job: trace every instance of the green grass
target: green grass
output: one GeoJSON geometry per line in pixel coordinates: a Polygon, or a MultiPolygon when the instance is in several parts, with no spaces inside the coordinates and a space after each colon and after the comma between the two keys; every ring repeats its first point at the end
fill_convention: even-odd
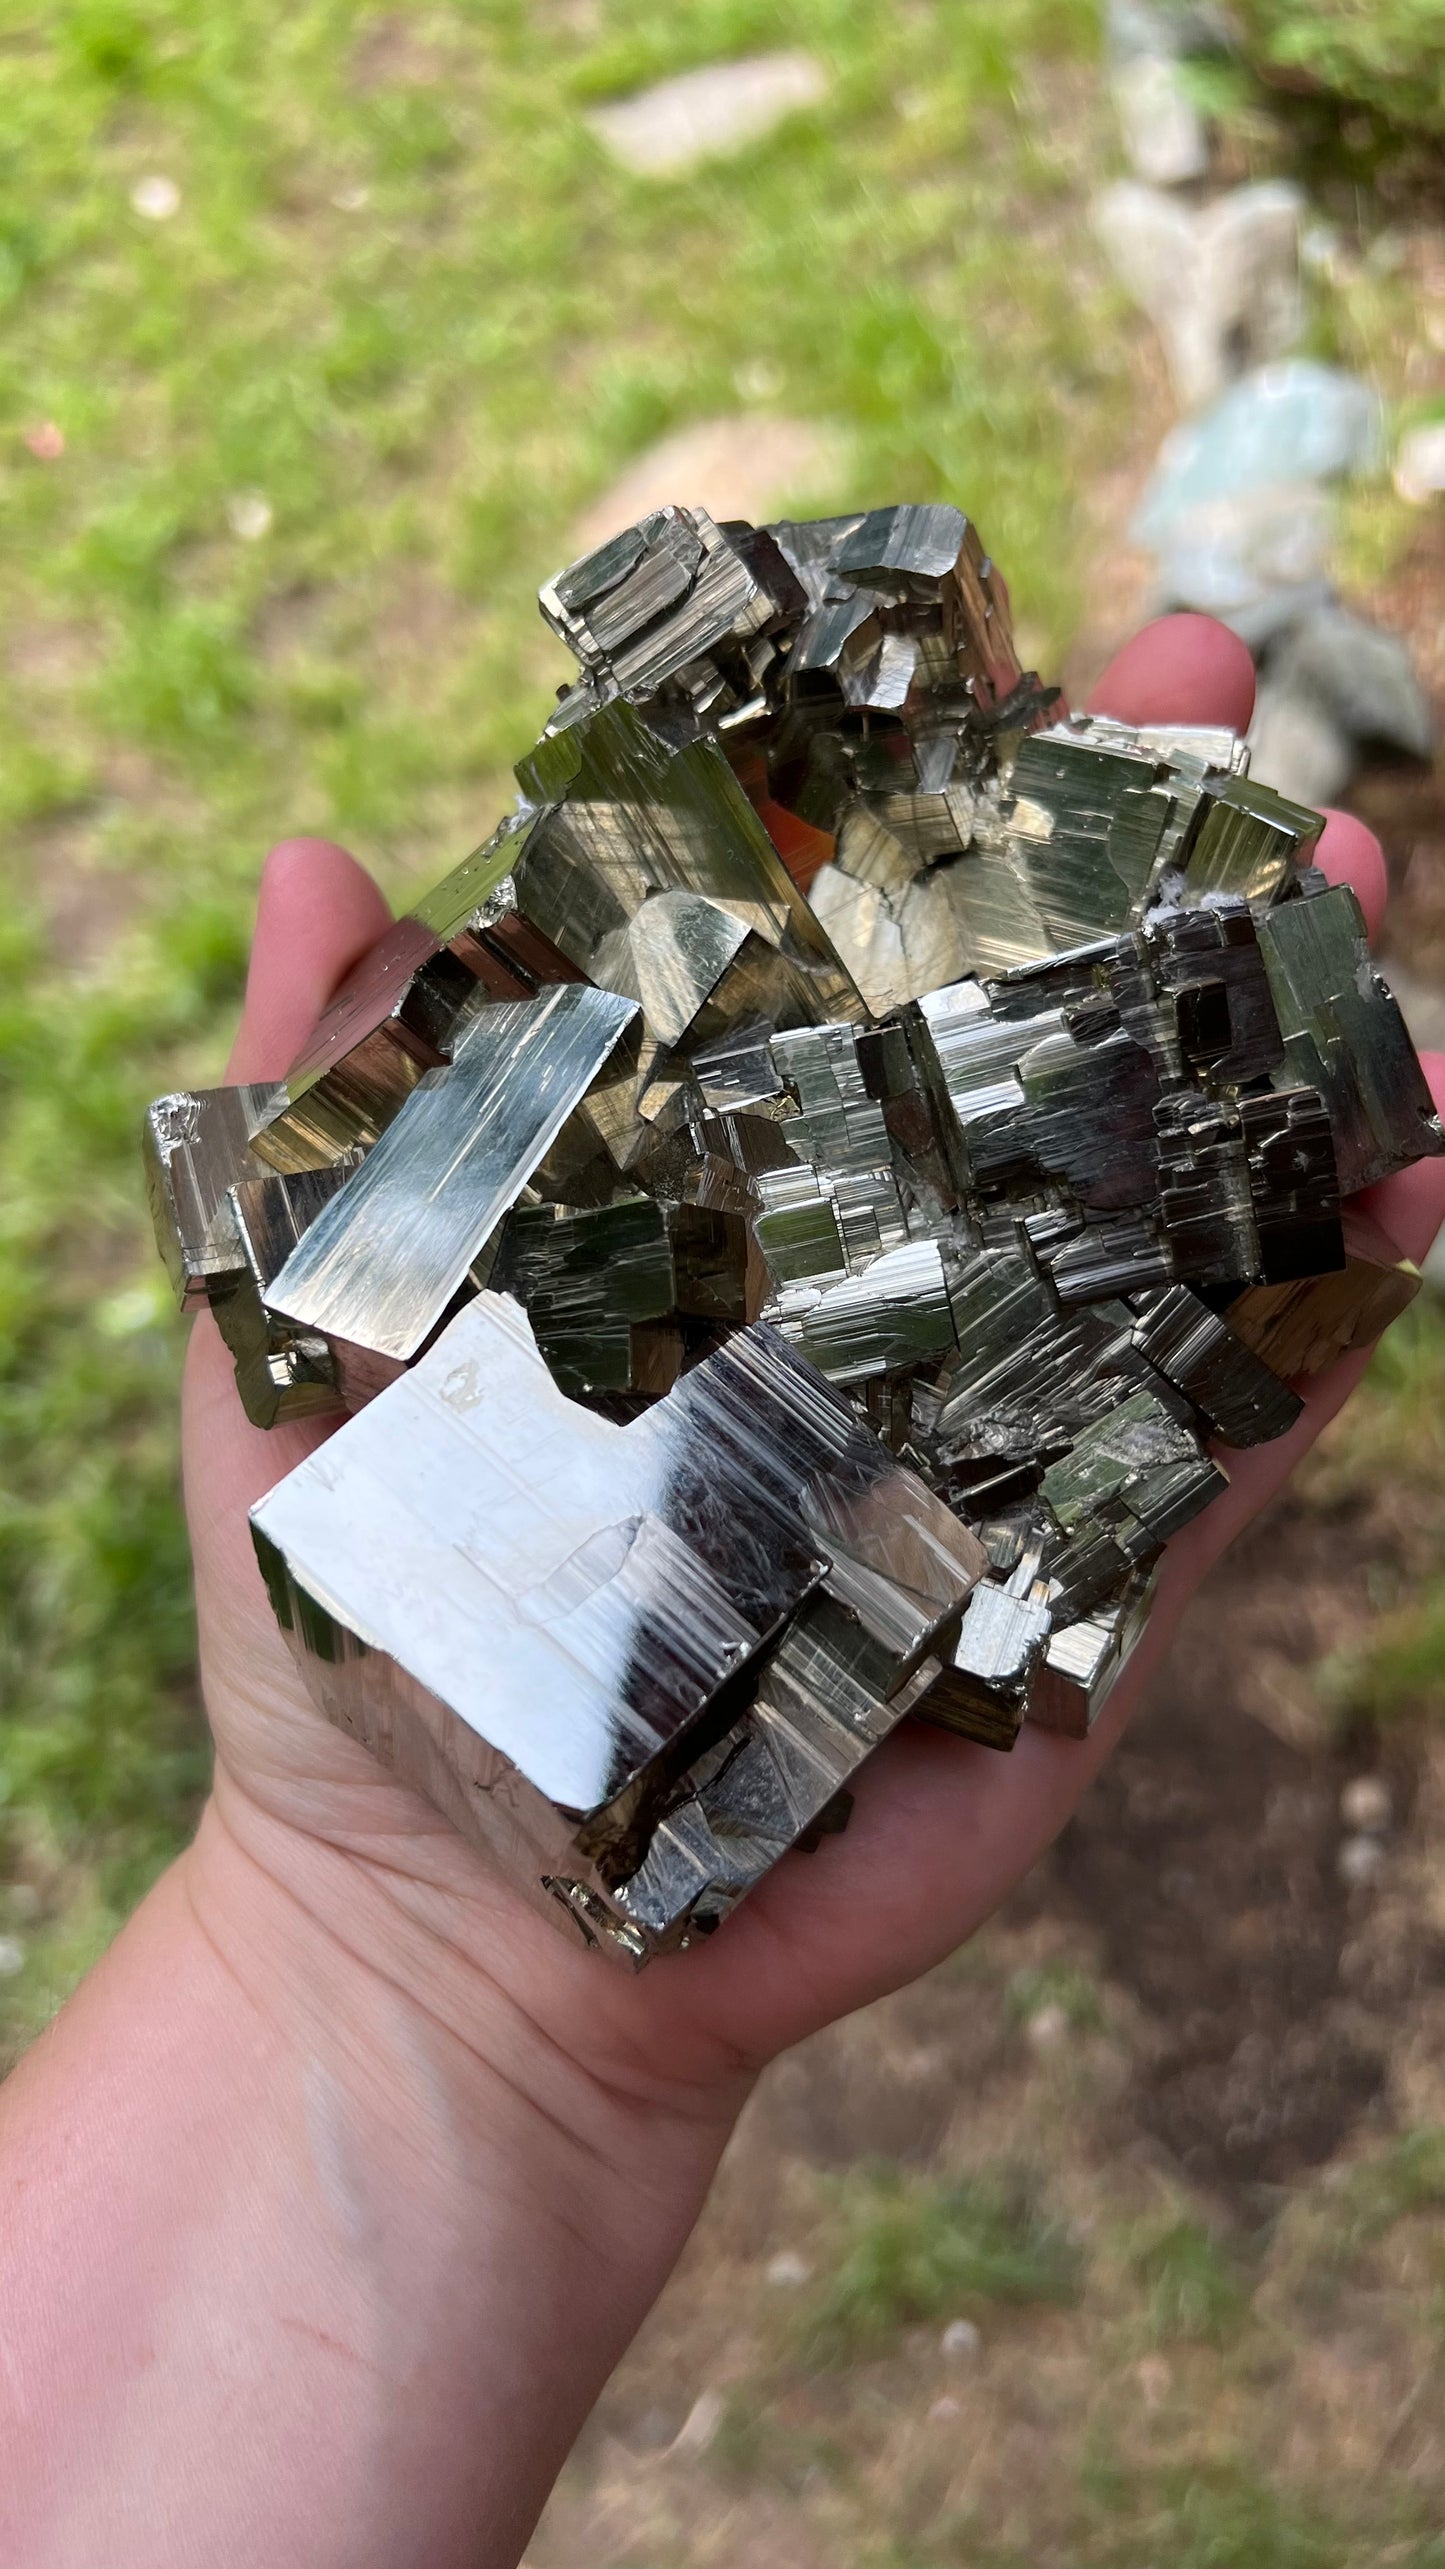
{"type": "Polygon", "coordinates": [[[740,2486],[761,2479],[794,2495],[804,2495],[822,2480],[833,2486],[845,2486],[852,2476],[855,2458],[843,2433],[820,2424],[815,2417],[795,2414],[786,2389],[773,2381],[736,2384],[727,2391],[722,2418],[708,2453],[708,2469],[725,2483],[740,2486]]]}
{"type": "Polygon", "coordinates": [[[1424,1292],[1381,1341],[1368,1373],[1345,1418],[1307,1466],[1305,1486],[1319,1506],[1347,1505],[1381,1481],[1404,1484],[1427,1526],[1435,1528],[1434,1563],[1410,1587],[1389,1588],[1365,1637],[1329,1656],[1315,1672],[1320,1699],[1342,1732],[1424,1716],[1437,1721],[1445,1709],[1445,1559],[1441,1558],[1439,1493],[1445,1486],[1445,1415],[1439,1391],[1445,1372],[1445,1311],[1436,1295],[1424,1292]]]}
{"type": "Polygon", "coordinates": [[[1149,2333],[1160,2345],[1183,2341],[1223,2343],[1239,2325],[1247,2312],[1248,2297],[1236,2268],[1214,2234],[1199,2220],[1182,2214],[1157,2228],[1137,2246],[1132,2261],[1136,2278],[1145,2295],[1149,2333]]]}
{"type": "Polygon", "coordinates": [[[1327,1697],[1342,1723],[1389,1722],[1426,1713],[1437,1720],[1445,1710],[1445,1583],[1433,1579],[1406,1605],[1380,1619],[1367,1646],[1328,1662],[1322,1675],[1327,1697]]]}
{"type": "Polygon", "coordinates": [[[1445,135],[1445,13],[1439,0],[1242,0],[1241,18],[1253,57],[1265,74],[1287,88],[1321,91],[1339,108],[1360,107],[1375,113],[1385,126],[1445,135]]]}
{"type": "Polygon", "coordinates": [[[1011,2167],[985,2171],[951,2184],[888,2168],[854,2174],[839,2186],[837,2237],[828,2273],[799,2316],[799,2342],[815,2362],[844,2362],[883,2350],[908,2323],[946,2321],[994,2305],[1069,2304],[1077,2297],[1082,2273],[1081,2253],[1064,2224],[1047,2210],[1032,2179],[1011,2167]]]}
{"type": "MultiPolygon", "coordinates": [[[[1238,0],[1226,15],[1231,39],[1227,49],[1206,50],[1188,66],[1186,76],[1200,106],[1228,139],[1230,152],[1255,175],[1288,171],[1304,184],[1316,211],[1369,241],[1426,213],[1438,221],[1442,200],[1441,140],[1445,138],[1445,7],[1440,0],[1238,0]]],[[[1332,354],[1339,317],[1319,298],[1313,318],[1317,354],[1332,354]]],[[[1388,396],[1398,392],[1393,363],[1377,381],[1388,396]]],[[[1403,359],[1409,339],[1394,354],[1403,359]]]]}
{"type": "Polygon", "coordinates": [[[0,1985],[16,2040],[181,1838],[205,1776],[172,1425],[179,1346],[146,1237],[135,1135],[147,1095],[217,1074],[235,1015],[261,852],[274,835],[311,829],[348,839],[395,890],[437,874],[489,829],[564,667],[532,603],[580,511],[649,440],[692,419],[751,406],[836,424],[850,456],[837,489],[791,494],[804,507],[901,494],[956,497],[978,514],[1043,654],[1059,652],[1077,609],[1081,480],[1118,419],[1124,369],[1098,308],[1067,273],[1078,113],[1051,122],[1031,101],[1096,35],[1089,0],[938,0],[882,12],[864,0],[705,0],[688,9],[460,0],[383,15],[346,0],[69,0],[10,12],[0,50],[0,591],[8,677],[0,707],[0,1586],[0,1862],[42,1893],[24,1986],[0,1985]],[[664,185],[631,180],[608,163],[583,122],[589,100],[697,60],[777,41],[814,47],[830,70],[831,102],[737,160],[664,185]],[[136,181],[160,173],[180,191],[169,221],[132,210],[136,181]],[[255,541],[235,531],[259,494],[271,524],[255,541]]]}
{"type": "Polygon", "coordinates": [[[1239,2464],[1188,2464],[1140,2472],[1105,2462],[1085,2473],[1076,2511],[1066,2530],[1053,2531],[1042,2548],[1031,2540],[1026,2548],[992,2544],[971,2516],[942,2525],[921,2541],[905,2540],[867,2551],[867,2569],[1165,2569],[1287,2569],[1445,2569],[1445,2539],[1429,2526],[1427,2510],[1382,2490],[1358,2489],[1355,2503],[1330,2506],[1239,2464]]]}
{"type": "Polygon", "coordinates": [[[1088,2034],[1100,2030],[1105,2019],[1098,1984],[1085,1972],[1065,1961],[1053,1960],[1039,1966],[1027,1967],[1012,1975],[1004,1994],[1005,2015],[1014,2025],[1026,2026],[1047,2009],[1058,2009],[1071,2031],[1088,2034]]]}
{"type": "Polygon", "coordinates": [[[1150,2569],[1167,2560],[1171,2569],[1372,2569],[1387,2559],[1394,2569],[1445,2569],[1445,2540],[1402,2517],[1388,2493],[1359,2490],[1357,2507],[1347,2513],[1324,2505],[1311,2493],[1281,2485],[1239,2464],[1180,2464],[1151,2472],[1096,2467],[1085,2486],[1092,2519],[1079,2558],[1099,2569],[1150,2569]]]}
{"type": "Polygon", "coordinates": [[[1423,2125],[1396,2135],[1382,2152],[1352,2168],[1340,2196],[1336,2235],[1344,2249],[1355,2250],[1375,2243],[1404,2220],[1419,2214],[1445,2214],[1445,2130],[1423,2125]]]}

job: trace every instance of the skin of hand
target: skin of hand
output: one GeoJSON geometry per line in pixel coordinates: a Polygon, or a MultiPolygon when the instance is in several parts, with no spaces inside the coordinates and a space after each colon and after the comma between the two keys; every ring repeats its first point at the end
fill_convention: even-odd
{"type": "MultiPolygon", "coordinates": [[[[133,2523],[148,2561],[439,2569],[514,2561],[578,2426],[677,2257],[752,2078],[779,2050],[929,1968],[974,1931],[1057,1832],[1114,1743],[1198,1579],[1276,1491],[1359,1377],[1364,1359],[1349,1359],[1309,1386],[1305,1415],[1286,1439],[1225,1460],[1230,1491],[1171,1544],[1147,1637],[1087,1744],[1028,1729],[1006,1757],[906,1723],[859,1777],[850,1829],[808,1858],[786,1859],[713,1940],[633,1976],[558,1930],[362,1749],[317,1714],[271,1615],[248,1536],[247,1508],[330,1432],[328,1423],[257,1432],[243,1418],[220,1336],[207,1315],[196,1322],[186,1368],[184,1450],[205,1695],[216,1743],[215,1787],[196,1841],[21,2073],[20,2154],[84,2083],[88,2050],[117,2118],[128,2101],[124,2011],[139,2008],[154,2094],[210,2061],[223,2137],[206,2125],[173,2144],[170,2187],[194,2248],[154,2329],[160,2384],[139,2413],[205,2444],[221,2397],[271,2455],[263,2493],[235,2435],[206,2463],[152,2457],[136,2490],[137,2408],[97,2381],[95,2451],[121,2453],[120,2476],[92,2523],[133,2523]],[[253,2200],[242,2217],[192,2206],[188,2170],[205,2145],[233,2165],[240,2136],[253,2200]],[[171,1972],[177,1995],[169,2026],[152,2024],[134,1991],[171,1972]],[[279,2272],[288,2263],[299,2314],[289,2335],[279,2272]]],[[[228,1076],[253,1081],[283,1073],[333,989],[388,921],[377,888],[340,848],[302,839],[275,848],[265,871],[244,1017],[228,1076]]],[[[1129,720],[1248,724],[1254,677],[1244,646],[1206,618],[1169,617],[1137,637],[1099,682],[1094,707],[1129,720]]],[[[1425,1162],[1374,1192],[1371,1209],[1406,1255],[1421,1257],[1445,1212],[1445,1162],[1425,1162]]],[[[63,2457],[38,2478],[29,2561],[65,2569],[102,2555],[84,2499],[59,2500],[63,2457]]],[[[1332,815],[1317,861],[1355,886],[1373,931],[1384,907],[1384,861],[1360,823],[1332,815]]],[[[119,2171],[97,2140],[83,2207],[138,2196],[137,2224],[163,2217],[123,2152],[119,2171]]],[[[21,2271],[33,2297],[47,2287],[45,2255],[21,2271]]]]}
{"type": "MultiPolygon", "coordinates": [[[[251,1554],[245,1510],[330,1431],[328,1425],[257,1432],[241,1417],[224,1348],[208,1321],[195,1329],[186,1389],[186,1484],[195,1552],[207,1702],[217,1736],[217,1818],[260,1861],[307,1861],[316,1847],[383,1874],[389,1894],[474,1966],[501,1978],[547,2034],[598,2076],[673,2087],[733,2080],[827,2021],[891,1989],[951,1951],[992,1909],[1056,1832],[1116,1736],[1183,1603],[1209,1565],[1279,1486],[1364,1368],[1357,1358],[1314,1385],[1301,1426],[1279,1443],[1229,1460],[1230,1494],[1172,1544],[1159,1609],[1101,1730],[1086,1746],[1027,1730],[1007,1757],[909,1725],[867,1769],[847,1836],[777,1870],[708,1946],[630,1976],[610,1969],[549,1925],[357,1745],[320,1721],[271,1616],[251,1554]]],[[[389,916],[368,877],[329,843],[299,841],[275,850],[265,880],[245,1018],[228,1077],[279,1076],[335,982],[379,934],[389,916]]],[[[1254,682],[1247,651],[1210,619],[1174,616],[1138,636],[1101,680],[1093,706],[1126,719],[1248,723],[1254,682]]],[[[1332,815],[1318,860],[1333,878],[1353,881],[1373,930],[1382,914],[1386,881],[1378,845],[1359,822],[1332,815]]],[[[1421,1253],[1445,1206],[1438,1164],[1427,1163],[1379,1192],[1378,1215],[1407,1253],[1421,1253]]]]}

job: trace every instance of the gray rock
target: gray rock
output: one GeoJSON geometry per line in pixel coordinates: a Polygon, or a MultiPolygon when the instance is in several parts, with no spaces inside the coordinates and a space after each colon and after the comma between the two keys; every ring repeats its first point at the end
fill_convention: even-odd
{"type": "Polygon", "coordinates": [[[1330,594],[1322,598],[1298,591],[1295,612],[1289,613],[1289,591],[1271,593],[1277,621],[1267,635],[1250,638],[1264,663],[1250,739],[1253,773],[1294,800],[1317,805],[1336,800],[1370,747],[1428,760],[1433,753],[1435,729],[1432,711],[1402,641],[1354,615],[1330,594]]]}
{"type": "Polygon", "coordinates": [[[1190,208],[1157,189],[1131,180],[1112,184],[1095,198],[1091,211],[1095,231],[1119,280],[1163,331],[1169,308],[1170,282],[1194,264],[1197,217],[1190,208]]]}
{"type": "Polygon", "coordinates": [[[829,79],[822,65],[806,52],[785,51],[707,66],[593,110],[586,120],[616,160],[635,174],[654,177],[674,176],[707,159],[732,155],[765,136],[788,115],[817,104],[826,94],[829,79]]]}
{"type": "Polygon", "coordinates": [[[1414,427],[1401,439],[1394,470],[1394,485],[1400,496],[1415,505],[1424,505],[1432,498],[1445,492],[1445,418],[1414,427]]]}
{"type": "Polygon", "coordinates": [[[805,2284],[812,2278],[813,2268],[796,2250],[784,2249],[777,2252],[770,2260],[765,2271],[765,2279],[770,2286],[781,2289],[795,2289],[805,2284]]]}
{"type": "Polygon", "coordinates": [[[1236,189],[1197,211],[1139,181],[1122,181],[1104,191],[1093,207],[1096,230],[1118,275],[1158,328],[1181,403],[1189,410],[1208,404],[1237,377],[1289,352],[1301,336],[1300,239],[1305,200],[1289,182],[1268,181],[1236,189]]]}
{"type": "Polygon", "coordinates": [[[1318,608],[1329,606],[1336,599],[1332,583],[1324,576],[1293,586],[1265,587],[1245,603],[1226,611],[1223,618],[1249,647],[1257,660],[1263,660],[1294,624],[1318,608]]]}
{"type": "Polygon", "coordinates": [[[1357,745],[1314,691],[1267,675],[1261,682],[1249,735],[1252,774],[1290,799],[1316,806],[1333,802],[1348,783],[1358,763],[1357,745]]]}
{"type": "Polygon", "coordinates": [[[1393,1799],[1389,1785],[1383,1777],[1375,1774],[1363,1774],[1349,1779],[1339,1796],[1342,1823],[1350,1832],[1372,1836],[1388,1834],[1393,1819],[1393,1799]]]}
{"type": "Polygon", "coordinates": [[[1266,630],[1276,632],[1294,623],[1311,603],[1319,603],[1333,595],[1325,575],[1334,527],[1329,502],[1319,489],[1307,483],[1279,485],[1203,501],[1179,512],[1158,543],[1160,603],[1166,606],[1195,608],[1235,623],[1258,610],[1266,630]]]}
{"type": "Polygon", "coordinates": [[[1192,98],[1179,62],[1166,55],[1145,53],[1115,64],[1109,85],[1127,162],[1138,178],[1157,188],[1181,185],[1203,176],[1209,168],[1209,142],[1204,122],[1192,98]]]}
{"type": "Polygon", "coordinates": [[[1227,13],[1205,0],[1108,0],[1105,23],[1110,59],[1123,60],[1143,55],[1183,58],[1227,53],[1234,49],[1234,31],[1227,13]]]}
{"type": "Polygon", "coordinates": [[[1427,762],[1433,755],[1436,737],[1433,710],[1418,680],[1407,648],[1398,637],[1364,621],[1337,603],[1307,613],[1294,627],[1270,662],[1270,679],[1300,694],[1312,693],[1351,739],[1362,746],[1386,749],[1427,762]]]}
{"type": "Polygon", "coordinates": [[[677,2458],[687,2458],[705,2453],[715,2439],[727,2409],[724,2396],[717,2388],[709,2386],[701,2391],[668,2450],[677,2458]]]}
{"type": "Polygon", "coordinates": [[[1386,1859],[1383,1847],[1377,1838],[1364,1835],[1352,1835],[1343,1840],[1338,1850],[1337,1867],[1341,1881],[1348,1889],[1367,1889],[1378,1884],[1386,1868],[1386,1859]]]}
{"type": "Polygon", "coordinates": [[[1068,2014],[1062,2005],[1054,2000],[1037,2009],[1028,2019],[1026,2029],[1027,2039],[1036,2050],[1047,2052],[1056,2049],[1067,2040],[1071,2030],[1068,2014]]]}
{"type": "Polygon", "coordinates": [[[1183,423],[1167,438],[1130,530],[1135,540],[1160,552],[1176,539],[1179,523],[1200,507],[1246,494],[1325,482],[1377,465],[1382,451],[1383,417],[1379,398],[1357,378],[1307,359],[1263,367],[1231,387],[1202,417],[1183,423]]]}

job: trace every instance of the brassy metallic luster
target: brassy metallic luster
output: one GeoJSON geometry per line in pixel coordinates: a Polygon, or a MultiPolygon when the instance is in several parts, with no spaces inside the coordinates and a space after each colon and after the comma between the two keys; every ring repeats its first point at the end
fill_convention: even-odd
{"type": "Polygon", "coordinates": [[[1368,957],[1357,903],[1310,864],[1321,819],[1256,782],[1232,733],[1074,718],[1015,658],[1004,595],[972,525],[953,507],[904,505],[766,530],[664,508],[555,577],[540,604],[582,669],[520,767],[517,809],[352,974],[283,1080],[158,1100],[146,1137],[157,1234],[183,1303],[215,1311],[253,1421],[350,1412],[337,1434],[253,1510],[254,1537],[276,1612],[322,1710],[426,1795],[576,1934],[638,1962],[711,1930],[782,1855],[844,1825],[858,1766],[909,1715],[1006,1751],[1026,1719],[1082,1738],[1141,1631],[1161,1547],[1227,1484],[1228,1451],[1283,1435],[1300,1411],[1293,1381],[1373,1336],[1419,1281],[1356,1201],[1360,1191],[1445,1143],[1398,1007],[1368,957]]]}

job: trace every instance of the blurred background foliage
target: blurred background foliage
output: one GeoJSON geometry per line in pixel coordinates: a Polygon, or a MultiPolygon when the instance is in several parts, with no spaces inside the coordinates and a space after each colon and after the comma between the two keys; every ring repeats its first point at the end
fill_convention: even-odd
{"type": "Polygon", "coordinates": [[[1445,137],[1445,44],[1438,0],[1242,0],[1241,14],[1256,74],[1264,81],[1304,95],[1322,93],[1341,115],[1365,109],[1401,135],[1413,130],[1445,137]]]}
{"type": "Polygon", "coordinates": [[[1438,0],[1231,0],[1223,23],[1241,40],[1233,51],[1208,55],[1198,65],[1200,92],[1237,129],[1294,161],[1330,212],[1357,220],[1363,207],[1369,221],[1426,196],[1438,204],[1445,181],[1440,149],[1445,137],[1445,15],[1438,0]]]}

